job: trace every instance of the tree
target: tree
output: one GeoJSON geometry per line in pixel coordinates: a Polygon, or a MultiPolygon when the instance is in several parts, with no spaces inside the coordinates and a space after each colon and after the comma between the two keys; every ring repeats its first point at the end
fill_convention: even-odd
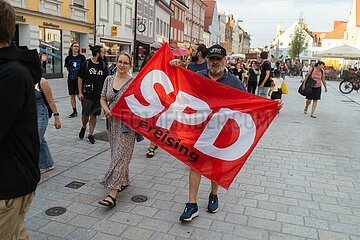
{"type": "Polygon", "coordinates": [[[295,29],[291,42],[291,45],[289,50],[289,54],[291,58],[296,58],[298,59],[300,54],[305,50],[308,48],[307,35],[307,33],[303,28],[301,24],[298,24],[295,29]]]}

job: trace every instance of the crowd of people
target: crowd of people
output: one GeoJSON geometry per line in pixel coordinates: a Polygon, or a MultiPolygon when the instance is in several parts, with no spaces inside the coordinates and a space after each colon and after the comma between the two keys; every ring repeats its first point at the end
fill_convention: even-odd
{"type": "MultiPolygon", "coordinates": [[[[11,203],[12,210],[0,208],[0,239],[16,239],[21,238],[28,239],[28,235],[23,225],[25,215],[34,196],[36,187],[40,179],[40,175],[54,169],[54,161],[44,136],[50,117],[54,118],[55,129],[61,128],[60,116],[53,98],[51,87],[42,76],[41,67],[36,50],[20,49],[11,45],[15,30],[15,14],[13,8],[5,0],[0,0],[0,62],[2,75],[0,93],[0,99],[12,103],[1,105],[1,111],[7,113],[7,117],[2,119],[0,125],[0,156],[2,160],[0,170],[1,187],[0,198],[1,206],[7,206],[11,203]]],[[[98,116],[103,112],[108,121],[107,126],[111,152],[111,163],[101,183],[110,193],[98,203],[109,208],[115,207],[117,194],[130,185],[129,166],[134,149],[135,142],[143,139],[139,134],[125,125],[111,114],[112,109],[134,79],[130,72],[133,63],[131,54],[122,52],[117,55],[113,75],[104,60],[104,50],[102,46],[96,45],[90,48],[92,56],[88,59],[79,53],[79,44],[75,42],[70,45],[69,53],[64,65],[68,71],[68,89],[72,111],[68,117],[77,118],[76,95],[81,104],[81,126],[78,137],[83,140],[88,127],[87,139],[90,144],[95,144],[94,133],[98,116]]],[[[246,61],[240,60],[233,62],[227,58],[226,49],[217,44],[208,48],[203,44],[199,44],[194,47],[189,59],[185,63],[176,58],[168,64],[177,67],[185,65],[187,69],[216,82],[244,91],[281,102],[284,80],[286,70],[284,62],[272,66],[267,52],[261,52],[261,60],[246,61]]],[[[304,113],[307,113],[309,105],[313,101],[311,117],[315,118],[315,110],[321,94],[321,83],[327,92],[323,71],[324,63],[319,61],[313,69],[304,67],[304,86],[310,77],[316,81],[312,95],[307,97],[304,113]]],[[[199,214],[197,199],[201,177],[197,171],[189,169],[189,197],[184,210],[180,217],[180,221],[190,221],[199,214]]],[[[212,180],[207,211],[213,213],[218,212],[218,184],[212,180]]],[[[162,45],[154,42],[150,47],[150,53],[143,66],[162,45]]],[[[154,157],[157,146],[151,142],[145,157],[154,157]]]]}

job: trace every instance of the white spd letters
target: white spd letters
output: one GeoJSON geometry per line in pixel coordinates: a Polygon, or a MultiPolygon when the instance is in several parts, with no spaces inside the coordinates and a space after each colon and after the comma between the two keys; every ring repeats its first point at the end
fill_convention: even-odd
{"type": "Polygon", "coordinates": [[[226,108],[222,108],[220,111],[214,114],[197,141],[194,146],[196,148],[203,153],[223,160],[230,161],[236,160],[245,154],[249,149],[253,143],[255,139],[256,133],[256,128],[255,124],[253,120],[249,114],[243,113],[226,108]],[[236,122],[240,129],[240,134],[235,142],[231,145],[225,148],[219,148],[213,145],[220,134],[226,123],[228,119],[232,119],[236,122]]]}
{"type": "Polygon", "coordinates": [[[149,103],[148,107],[143,105],[136,99],[134,95],[131,95],[125,98],[125,100],[131,111],[138,116],[144,118],[150,118],[158,114],[165,108],[161,103],[159,98],[153,86],[157,83],[161,84],[164,88],[167,95],[168,94],[174,91],[173,85],[167,75],[163,71],[159,70],[153,70],[146,75],[143,79],[141,83],[140,89],[144,99],[149,103]]]}
{"type": "Polygon", "coordinates": [[[204,101],[200,99],[186,93],[180,90],[179,90],[178,94],[174,103],[172,103],[170,107],[160,116],[157,122],[157,126],[164,128],[168,130],[170,129],[172,125],[175,120],[181,123],[188,125],[197,125],[205,121],[211,112],[212,112],[208,104],[204,101]],[[197,112],[189,114],[184,112],[188,107],[197,112]]]}
{"type": "MultiPolygon", "coordinates": [[[[254,142],[256,134],[256,126],[251,116],[248,114],[226,108],[222,108],[216,113],[212,117],[196,142],[194,148],[207,155],[216,158],[227,161],[233,161],[238,159],[244,155],[250,148],[254,142]],[[228,119],[233,119],[239,127],[240,133],[236,141],[231,145],[225,148],[219,148],[213,145],[224,127],[228,119]]],[[[170,105],[168,109],[161,114],[158,119],[156,125],[169,131],[175,121],[188,125],[197,125],[205,122],[212,111],[206,102],[183,91],[179,90],[176,100],[170,105]],[[187,108],[193,109],[193,113],[184,113],[187,108]]],[[[167,75],[162,70],[153,70],[145,76],[141,83],[140,89],[142,95],[149,105],[143,105],[135,98],[134,94],[125,98],[125,101],[132,112],[136,115],[142,118],[151,118],[163,111],[165,108],[161,103],[160,99],[153,86],[157,83],[162,85],[166,93],[169,94],[174,91],[171,81],[167,75]]]]}

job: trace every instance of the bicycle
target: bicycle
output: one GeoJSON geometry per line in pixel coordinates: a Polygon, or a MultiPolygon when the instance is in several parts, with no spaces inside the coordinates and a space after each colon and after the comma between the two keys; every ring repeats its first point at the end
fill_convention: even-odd
{"type": "Polygon", "coordinates": [[[348,94],[352,92],[354,90],[358,92],[360,88],[360,77],[354,77],[352,78],[346,79],[340,82],[339,87],[340,92],[342,92],[344,94],[348,94]]]}

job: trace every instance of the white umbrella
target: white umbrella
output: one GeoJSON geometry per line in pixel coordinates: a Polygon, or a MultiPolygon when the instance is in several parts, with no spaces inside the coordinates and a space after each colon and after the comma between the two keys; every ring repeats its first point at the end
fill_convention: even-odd
{"type": "Polygon", "coordinates": [[[324,51],[314,55],[314,57],[331,58],[335,58],[354,59],[360,59],[360,49],[347,45],[343,45],[341,46],[335,47],[324,51]]]}

